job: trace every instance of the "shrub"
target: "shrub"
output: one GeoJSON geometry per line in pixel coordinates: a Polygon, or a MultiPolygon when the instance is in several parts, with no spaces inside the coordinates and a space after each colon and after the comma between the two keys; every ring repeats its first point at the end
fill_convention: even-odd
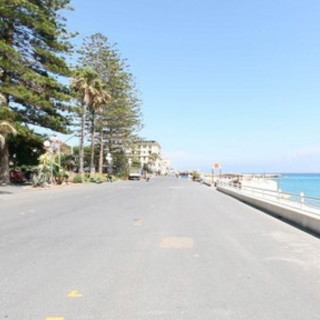
{"type": "Polygon", "coordinates": [[[59,171],[55,173],[55,180],[57,184],[62,184],[63,182],[67,182],[68,179],[70,175],[68,171],[61,169],[59,171]]]}
{"type": "Polygon", "coordinates": [[[105,181],[106,179],[105,175],[96,174],[89,177],[89,182],[97,183],[101,183],[105,181]]]}
{"type": "Polygon", "coordinates": [[[80,174],[79,174],[73,177],[73,183],[82,183],[82,178],[80,174]]]}
{"type": "Polygon", "coordinates": [[[192,180],[195,181],[199,181],[200,179],[200,173],[196,171],[193,171],[192,174],[192,180]]]}

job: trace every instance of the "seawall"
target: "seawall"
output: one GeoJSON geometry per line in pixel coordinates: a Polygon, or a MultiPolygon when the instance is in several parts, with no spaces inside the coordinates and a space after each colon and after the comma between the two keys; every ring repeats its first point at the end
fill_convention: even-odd
{"type": "Polygon", "coordinates": [[[217,190],[233,197],[241,201],[259,209],[265,211],[275,217],[280,218],[293,224],[303,229],[311,232],[316,234],[320,237],[320,215],[315,214],[307,212],[298,208],[293,208],[280,203],[276,203],[267,199],[263,199],[246,194],[236,189],[224,186],[218,186],[217,190]]]}

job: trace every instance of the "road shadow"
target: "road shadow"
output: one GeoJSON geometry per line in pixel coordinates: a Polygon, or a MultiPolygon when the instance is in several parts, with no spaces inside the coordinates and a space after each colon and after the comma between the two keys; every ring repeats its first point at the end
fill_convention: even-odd
{"type": "Polygon", "coordinates": [[[0,189],[0,195],[3,194],[12,194],[12,192],[6,191],[1,191],[0,189]]]}
{"type": "Polygon", "coordinates": [[[13,194],[20,191],[21,190],[29,184],[25,183],[15,184],[11,183],[13,184],[4,184],[0,185],[0,195],[3,194],[13,194]]]}

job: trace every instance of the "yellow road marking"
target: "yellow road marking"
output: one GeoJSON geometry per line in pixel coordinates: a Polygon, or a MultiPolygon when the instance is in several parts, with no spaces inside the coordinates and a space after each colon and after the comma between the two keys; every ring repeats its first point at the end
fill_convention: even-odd
{"type": "Polygon", "coordinates": [[[52,317],[48,317],[44,320],[64,320],[64,317],[59,316],[56,316],[52,317]]]}
{"type": "Polygon", "coordinates": [[[166,237],[161,239],[160,246],[161,248],[180,249],[189,249],[194,247],[194,241],[192,238],[186,237],[166,237]]]}
{"type": "Polygon", "coordinates": [[[71,298],[77,298],[82,297],[82,294],[77,291],[78,290],[74,290],[70,292],[69,291],[68,297],[71,298]]]}

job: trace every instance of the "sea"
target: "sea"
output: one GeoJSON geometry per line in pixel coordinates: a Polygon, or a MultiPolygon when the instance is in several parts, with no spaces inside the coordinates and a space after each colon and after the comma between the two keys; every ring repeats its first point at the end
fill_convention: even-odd
{"type": "Polygon", "coordinates": [[[311,197],[320,198],[320,173],[282,173],[280,177],[276,179],[278,182],[278,187],[284,192],[290,193],[299,194],[303,192],[305,196],[311,197]]]}

